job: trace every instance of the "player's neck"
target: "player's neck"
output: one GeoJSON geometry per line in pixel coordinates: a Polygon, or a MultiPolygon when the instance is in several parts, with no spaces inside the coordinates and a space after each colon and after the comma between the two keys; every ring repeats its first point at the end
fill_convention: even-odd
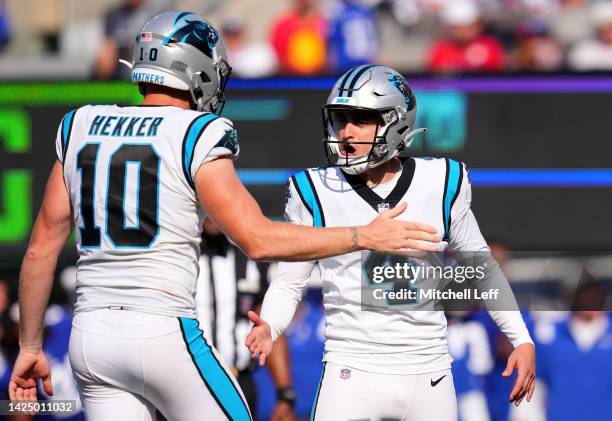
{"type": "Polygon", "coordinates": [[[189,100],[184,98],[171,95],[165,93],[157,92],[152,92],[145,95],[143,100],[142,105],[153,105],[170,106],[174,106],[186,109],[191,109],[191,104],[189,100]]]}
{"type": "Polygon", "coordinates": [[[368,185],[373,185],[382,184],[392,180],[395,175],[401,170],[401,161],[396,157],[393,158],[377,167],[370,169],[362,174],[361,175],[364,182],[368,185]]]}

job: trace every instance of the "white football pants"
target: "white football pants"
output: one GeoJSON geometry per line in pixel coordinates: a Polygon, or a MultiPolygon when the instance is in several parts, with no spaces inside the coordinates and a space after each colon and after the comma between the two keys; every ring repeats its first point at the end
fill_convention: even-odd
{"type": "Polygon", "coordinates": [[[368,372],[335,364],[325,363],[323,373],[311,415],[311,421],[390,421],[394,420],[411,421],[457,421],[457,404],[451,369],[431,373],[415,375],[392,375],[368,372]]]}
{"type": "Polygon", "coordinates": [[[251,416],[242,392],[230,371],[224,366],[213,347],[205,341],[196,319],[167,317],[134,311],[115,309],[103,309],[77,313],[74,317],[69,349],[70,361],[79,389],[86,416],[89,421],[152,421],[156,408],[169,420],[189,421],[194,420],[250,420],[251,416]]]}

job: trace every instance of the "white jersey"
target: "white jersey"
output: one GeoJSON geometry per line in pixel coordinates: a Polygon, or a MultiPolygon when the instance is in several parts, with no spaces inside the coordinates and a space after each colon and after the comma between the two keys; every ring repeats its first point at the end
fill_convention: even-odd
{"type": "MultiPolygon", "coordinates": [[[[451,363],[446,340],[446,320],[443,311],[404,311],[384,312],[362,311],[361,278],[361,251],[307,263],[281,263],[267,293],[262,310],[262,318],[272,325],[275,338],[288,324],[286,313],[292,314],[293,305],[297,303],[313,266],[318,263],[321,274],[324,307],[326,312],[325,345],[324,361],[370,371],[394,374],[418,374],[448,369],[451,363]]],[[[475,252],[489,250],[470,209],[471,191],[467,171],[461,163],[448,159],[407,158],[403,160],[403,170],[387,198],[381,198],[357,176],[346,175],[337,167],[310,169],[293,176],[289,184],[285,218],[296,224],[333,227],[367,225],[384,209],[406,202],[409,207],[396,219],[422,222],[435,227],[451,249],[475,252]]],[[[502,324],[510,317],[515,322],[518,315],[520,323],[510,323],[514,329],[504,328],[514,341],[531,341],[518,313],[503,319],[502,324]]]]}
{"type": "Polygon", "coordinates": [[[73,209],[78,255],[75,312],[114,306],[171,316],[195,317],[194,298],[196,286],[201,228],[204,215],[195,193],[195,175],[201,164],[220,156],[238,156],[237,135],[230,122],[213,114],[186,110],[172,106],[129,106],[102,105],[81,107],[68,113],[60,123],[56,143],[57,156],[64,166],[64,177],[73,209]]]}

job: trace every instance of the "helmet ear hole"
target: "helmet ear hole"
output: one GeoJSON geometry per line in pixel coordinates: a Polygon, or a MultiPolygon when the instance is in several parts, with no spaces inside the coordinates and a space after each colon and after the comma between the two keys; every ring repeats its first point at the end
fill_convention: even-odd
{"type": "Polygon", "coordinates": [[[204,72],[201,72],[200,75],[200,77],[203,83],[210,83],[211,81],[210,77],[204,72]]]}

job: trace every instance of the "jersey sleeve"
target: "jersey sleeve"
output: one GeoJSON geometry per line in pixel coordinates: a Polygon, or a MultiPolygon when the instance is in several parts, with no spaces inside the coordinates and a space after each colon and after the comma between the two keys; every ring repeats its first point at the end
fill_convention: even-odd
{"type": "Polygon", "coordinates": [[[285,211],[284,216],[286,221],[292,223],[301,225],[312,226],[313,224],[313,216],[302,197],[300,192],[297,190],[294,177],[290,177],[287,188],[285,211]]]}
{"type": "Polygon", "coordinates": [[[63,117],[59,125],[56,137],[55,144],[56,154],[59,161],[63,164],[66,153],[69,143],[76,110],[71,110],[63,117]]]}
{"type": "Polygon", "coordinates": [[[522,317],[520,311],[489,311],[489,314],[499,328],[506,336],[513,346],[515,348],[524,343],[534,344],[534,343],[522,317]]]}
{"type": "MultiPolygon", "coordinates": [[[[263,301],[261,316],[271,327],[273,341],[283,334],[291,322],[315,265],[316,261],[306,262],[279,262],[276,269],[271,277],[271,282],[263,301]]],[[[292,176],[288,182],[286,197],[285,214],[285,220],[290,223],[309,226],[313,226],[313,218],[295,185],[295,180],[292,176]]]]}
{"type": "Polygon", "coordinates": [[[221,157],[228,157],[235,160],[239,154],[238,134],[230,120],[219,117],[213,114],[202,114],[191,123],[186,133],[183,143],[184,162],[183,163],[184,171],[190,185],[194,186],[195,176],[201,165],[221,157]]]}
{"type": "Polygon", "coordinates": [[[476,262],[486,262],[485,276],[482,280],[475,283],[476,288],[484,290],[494,287],[499,289],[501,297],[500,302],[505,303],[498,305],[504,308],[488,309],[490,315],[497,325],[508,338],[514,347],[524,343],[533,343],[526,326],[519,311],[513,309],[518,309],[513,293],[503,272],[490,254],[489,248],[480,230],[471,208],[472,194],[469,173],[464,163],[461,163],[461,182],[457,197],[451,209],[451,219],[449,241],[449,245],[454,252],[465,252],[475,257],[476,262]]]}
{"type": "Polygon", "coordinates": [[[306,262],[279,262],[264,298],[261,312],[261,316],[270,326],[273,340],[275,340],[284,333],[291,322],[308,283],[315,265],[315,261],[308,261],[306,262]]]}
{"type": "Polygon", "coordinates": [[[488,246],[480,231],[479,227],[471,208],[472,195],[469,174],[465,164],[461,163],[461,181],[457,197],[451,208],[450,213],[451,218],[449,236],[449,245],[452,250],[473,252],[489,250],[488,246]]]}

